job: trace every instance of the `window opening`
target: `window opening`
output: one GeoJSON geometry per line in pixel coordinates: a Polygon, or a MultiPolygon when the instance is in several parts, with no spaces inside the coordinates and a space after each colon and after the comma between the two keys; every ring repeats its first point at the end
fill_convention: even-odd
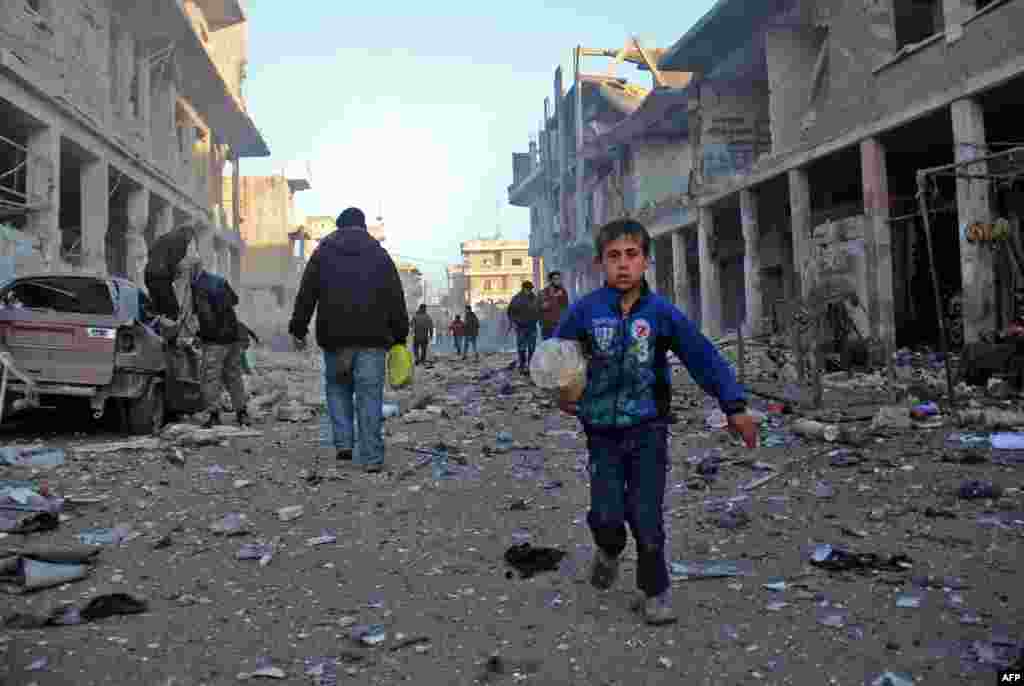
{"type": "Polygon", "coordinates": [[[898,0],[894,4],[894,28],[899,48],[919,43],[944,29],[943,9],[941,0],[898,0]]]}

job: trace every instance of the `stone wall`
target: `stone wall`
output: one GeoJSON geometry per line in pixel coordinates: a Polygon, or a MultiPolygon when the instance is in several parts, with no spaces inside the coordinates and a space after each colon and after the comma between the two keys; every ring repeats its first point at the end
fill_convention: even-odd
{"type": "Polygon", "coordinates": [[[855,293],[861,306],[849,311],[862,335],[870,335],[867,311],[869,294],[864,234],[868,227],[869,218],[861,215],[820,225],[814,228],[812,240],[812,266],[809,274],[813,290],[824,288],[831,292],[855,293]]]}

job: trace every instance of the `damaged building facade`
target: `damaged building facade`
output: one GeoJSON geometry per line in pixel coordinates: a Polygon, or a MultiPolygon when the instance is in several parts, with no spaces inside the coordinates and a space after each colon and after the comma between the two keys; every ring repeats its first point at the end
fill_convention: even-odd
{"type": "Polygon", "coordinates": [[[569,287],[597,286],[587,262],[595,228],[615,216],[634,216],[649,226],[656,239],[650,284],[674,301],[714,337],[742,327],[750,335],[786,330],[796,303],[835,299],[874,351],[936,340],[939,316],[950,319],[959,342],[974,342],[1009,323],[1021,277],[999,245],[972,240],[968,227],[1006,219],[1018,232],[1024,210],[1024,188],[989,177],[994,171],[1011,180],[1019,170],[1004,162],[971,163],[960,176],[937,177],[927,188],[942,313],[936,310],[917,195],[917,170],[979,158],[1021,141],[1013,122],[1024,104],[1016,97],[1024,81],[1024,0],[887,0],[867,2],[771,0],[761,3],[721,0],[672,47],[639,60],[652,72],[653,88],[609,118],[602,106],[574,93],[580,78],[564,93],[556,71],[555,107],[545,103],[545,117],[529,159],[532,171],[510,188],[510,202],[531,208],[531,253],[572,274],[569,287]]]}
{"type": "Polygon", "coordinates": [[[199,251],[211,269],[238,279],[243,248],[238,225],[229,221],[222,190],[222,176],[230,162],[237,183],[240,158],[266,156],[270,153],[248,113],[243,92],[247,51],[247,22],[241,0],[149,0],[127,3],[104,0],[0,0],[0,280],[35,271],[122,275],[141,283],[149,243],[183,222],[200,225],[199,251]]]}

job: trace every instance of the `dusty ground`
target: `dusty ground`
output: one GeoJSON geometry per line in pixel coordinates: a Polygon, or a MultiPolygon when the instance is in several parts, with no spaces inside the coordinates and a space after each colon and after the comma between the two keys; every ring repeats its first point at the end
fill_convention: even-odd
{"type": "MultiPolygon", "coordinates": [[[[82,603],[97,594],[120,591],[149,599],[150,612],[70,627],[4,631],[0,640],[0,684],[229,685],[267,656],[287,675],[279,683],[316,683],[304,673],[307,658],[337,657],[339,683],[469,684],[485,675],[493,683],[564,684],[865,684],[887,670],[911,675],[918,684],[994,683],[993,667],[978,662],[977,655],[992,657],[993,634],[1024,635],[1018,568],[1023,530],[1009,517],[1002,527],[978,525],[982,513],[1022,516],[1020,467],[993,464],[956,464],[965,452],[943,448],[952,426],[872,438],[858,466],[831,467],[833,446],[804,439],[793,445],[745,450],[730,436],[706,430],[702,396],[677,375],[677,424],[672,426],[670,488],[666,506],[671,560],[746,560],[751,576],[675,582],[674,598],[682,619],[676,627],[648,628],[630,611],[635,592],[631,543],[620,583],[610,592],[598,593],[585,582],[590,539],[584,520],[588,499],[584,444],[574,420],[559,414],[528,381],[512,376],[512,395],[502,395],[502,375],[479,381],[481,370],[504,370],[513,356],[493,354],[476,364],[441,357],[432,369],[420,370],[416,390],[433,390],[446,414],[424,422],[386,421],[389,473],[369,476],[342,466],[315,488],[302,479],[318,450],[333,469],[333,457],[318,447],[318,419],[296,424],[267,420],[263,437],[185,451],[185,467],[169,463],[163,450],[94,455],[74,452],[73,446],[117,437],[79,434],[68,417],[45,415],[2,435],[3,443],[25,442],[44,430],[46,443],[69,447],[67,464],[44,473],[0,467],[0,478],[43,477],[59,495],[109,494],[106,504],[74,508],[57,531],[0,539],[0,546],[73,541],[84,529],[125,524],[142,535],[120,545],[106,546],[90,579],[28,595],[0,595],[3,611],[44,614],[62,602],[82,603]],[[865,575],[826,571],[807,564],[815,543],[912,558],[912,570],[865,575]],[[748,527],[722,529],[708,499],[736,496],[738,484],[757,475],[748,463],[754,460],[773,463],[785,473],[750,493],[748,527]],[[560,571],[508,579],[504,551],[527,535],[532,543],[570,552],[560,571]],[[441,440],[470,465],[465,474],[439,481],[408,447],[433,447],[441,440]],[[690,490],[684,483],[696,473],[686,460],[716,447],[726,459],[709,490],[690,490]],[[1012,490],[1000,501],[963,501],[954,493],[964,479],[987,479],[1012,490]],[[209,524],[232,512],[247,514],[252,528],[248,536],[226,537],[211,533],[209,524]],[[916,590],[910,579],[925,575],[962,577],[962,608],[948,589],[916,590]],[[267,566],[235,558],[243,543],[276,542],[276,554],[267,566]],[[384,624],[388,638],[374,647],[350,639],[351,624],[384,624]],[[897,608],[896,596],[907,591],[920,594],[920,608],[897,608]],[[282,523],[276,511],[292,504],[304,506],[302,517],[282,523]],[[337,534],[337,544],[309,545],[327,529],[337,534]],[[511,433],[513,448],[496,452],[499,431],[511,433]],[[781,578],[789,585],[780,592],[762,587],[781,578]],[[833,487],[834,497],[822,498],[819,480],[833,487]],[[825,617],[842,618],[842,627],[821,625],[825,617]],[[540,471],[523,470],[524,460],[537,460],[540,471]],[[42,670],[26,671],[39,658],[48,658],[42,670]],[[167,535],[171,545],[154,548],[167,535]]],[[[287,368],[297,384],[304,362],[283,355],[263,364],[287,368]]],[[[857,401],[850,393],[828,393],[832,403],[857,401]]],[[[871,405],[858,405],[849,414],[873,415],[871,405]]]]}

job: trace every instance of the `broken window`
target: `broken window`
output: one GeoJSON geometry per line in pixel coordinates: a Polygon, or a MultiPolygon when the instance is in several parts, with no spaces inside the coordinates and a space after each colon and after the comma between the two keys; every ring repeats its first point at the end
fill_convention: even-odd
{"type": "Polygon", "coordinates": [[[941,0],[895,0],[894,5],[894,26],[897,42],[900,48],[918,43],[943,30],[944,30],[943,8],[941,0]]]}
{"type": "Polygon", "coordinates": [[[78,277],[37,277],[15,281],[0,292],[0,306],[7,308],[50,310],[58,312],[66,312],[95,315],[115,315],[115,307],[109,287],[105,281],[99,279],[78,277]]]}

